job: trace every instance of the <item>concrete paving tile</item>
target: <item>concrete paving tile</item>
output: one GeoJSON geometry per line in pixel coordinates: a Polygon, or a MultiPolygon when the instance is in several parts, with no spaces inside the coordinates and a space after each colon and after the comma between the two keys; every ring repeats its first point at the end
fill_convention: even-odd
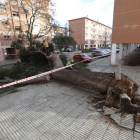
{"type": "Polygon", "coordinates": [[[116,113],[110,116],[119,126],[121,122],[121,113],[116,113]]]}
{"type": "Polygon", "coordinates": [[[102,113],[96,112],[88,110],[87,98],[91,93],[90,91],[79,87],[75,87],[74,85],[68,84],[63,82],[59,83],[53,81],[49,83],[52,87],[46,86],[46,84],[42,85],[30,85],[19,88],[22,90],[18,93],[15,93],[7,95],[1,98],[0,99],[0,123],[3,125],[0,125],[0,132],[2,133],[1,137],[8,139],[22,139],[26,140],[31,139],[65,139],[63,140],[70,139],[87,139],[92,133],[99,121],[103,129],[103,130],[98,128],[99,126],[97,125],[98,130],[107,132],[106,136],[109,134],[111,138],[112,137],[111,133],[112,129],[104,131],[107,126],[106,122],[106,118],[102,117],[102,113]],[[79,105],[79,103],[80,102],[83,104],[79,105]]]}
{"type": "Polygon", "coordinates": [[[140,139],[140,133],[136,132],[134,132],[134,139],[140,139]]]}
{"type": "Polygon", "coordinates": [[[104,110],[103,116],[104,115],[110,115],[115,114],[115,112],[112,108],[106,107],[104,110]]]}
{"type": "Polygon", "coordinates": [[[132,130],[134,127],[134,119],[132,114],[125,114],[127,115],[124,114],[121,119],[120,127],[121,126],[132,130]]]}
{"type": "Polygon", "coordinates": [[[118,140],[133,140],[133,131],[124,129],[122,128],[120,128],[120,134],[118,140]]]}
{"type": "Polygon", "coordinates": [[[108,127],[109,123],[107,120],[109,119],[103,117],[100,119],[101,120],[97,122],[94,127],[90,133],[88,137],[88,139],[95,139],[95,140],[99,139],[99,140],[103,139],[105,133],[108,127]]]}
{"type": "Polygon", "coordinates": [[[120,131],[120,127],[116,126],[118,125],[113,124],[109,124],[109,125],[104,135],[103,140],[117,140],[119,136],[120,131]]]}
{"type": "Polygon", "coordinates": [[[140,123],[138,123],[136,121],[135,127],[135,131],[139,133],[140,133],[140,123]]]}

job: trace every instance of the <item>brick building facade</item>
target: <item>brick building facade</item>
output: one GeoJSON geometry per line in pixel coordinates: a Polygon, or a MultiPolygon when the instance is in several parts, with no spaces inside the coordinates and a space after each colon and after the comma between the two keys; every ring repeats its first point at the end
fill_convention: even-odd
{"type": "Polygon", "coordinates": [[[70,32],[70,35],[77,41],[77,45],[79,49],[80,48],[84,45],[85,49],[87,47],[94,47],[98,48],[103,47],[106,45],[111,44],[112,30],[112,28],[103,24],[93,20],[86,17],[82,17],[84,18],[72,19],[74,20],[69,20],[69,27],[72,32],[70,32]]]}
{"type": "MultiPolygon", "coordinates": [[[[17,41],[18,35],[19,35],[19,31],[22,30],[24,32],[26,31],[28,26],[26,18],[26,14],[28,14],[28,17],[32,16],[32,12],[30,7],[26,6],[26,10],[21,6],[18,0],[1,0],[0,3],[0,61],[6,60],[5,59],[4,50],[8,55],[10,57],[14,58],[18,56],[16,56],[17,50],[13,48],[11,48],[11,45],[12,41],[17,41]]],[[[33,33],[36,34],[40,28],[45,28],[46,23],[44,22],[43,21],[43,17],[41,17],[38,20],[34,25],[33,33]]],[[[49,43],[51,39],[50,36],[44,36],[40,38],[37,40],[41,41],[46,38],[49,43]]],[[[19,43],[26,47],[29,45],[25,44],[22,40],[17,43],[19,43]]],[[[43,0],[42,2],[43,4],[45,3],[48,7],[48,0],[43,0]]],[[[49,12],[48,8],[47,7],[45,12],[49,12]]],[[[28,2],[30,2],[29,0],[28,2]]]]}
{"type": "Polygon", "coordinates": [[[113,26],[112,43],[112,49],[111,60],[111,64],[114,65],[116,64],[116,53],[115,55],[117,45],[121,46],[120,47],[119,59],[123,59],[124,57],[128,55],[134,50],[137,48],[138,44],[140,44],[140,37],[139,39],[140,33],[140,24],[139,26],[140,20],[139,16],[140,14],[139,6],[140,4],[140,0],[115,0],[114,3],[114,13],[113,26]]]}

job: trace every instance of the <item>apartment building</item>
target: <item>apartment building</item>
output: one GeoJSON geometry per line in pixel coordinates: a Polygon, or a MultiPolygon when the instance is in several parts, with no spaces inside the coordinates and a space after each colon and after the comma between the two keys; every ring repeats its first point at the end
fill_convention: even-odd
{"type": "Polygon", "coordinates": [[[136,49],[138,45],[136,44],[140,44],[140,20],[139,16],[140,14],[140,10],[139,6],[140,4],[140,0],[115,0],[114,5],[114,13],[113,26],[112,43],[112,49],[111,60],[111,64],[114,65],[116,64],[116,48],[118,44],[120,47],[119,59],[123,59],[125,56],[129,55],[132,51],[136,49]]]}
{"type": "Polygon", "coordinates": [[[74,20],[69,20],[69,29],[71,30],[70,34],[77,42],[77,48],[81,49],[89,47],[97,47],[95,48],[105,47],[107,45],[111,44],[112,30],[112,28],[103,24],[93,20],[86,17],[82,17],[84,18],[72,19],[74,20]]]}
{"type": "MultiPolygon", "coordinates": [[[[16,58],[17,50],[13,48],[11,48],[12,41],[18,41],[18,43],[24,45],[22,46],[28,47],[28,45],[22,40],[17,40],[17,39],[21,29],[22,30],[24,35],[24,33],[28,28],[27,18],[29,19],[32,15],[32,10],[31,8],[32,4],[30,7],[26,4],[26,0],[24,0],[24,9],[23,7],[20,0],[1,0],[0,3],[0,61],[6,60],[5,59],[5,54],[9,54],[7,56],[12,58],[16,58]],[[28,16],[28,17],[26,16],[27,14],[28,16]]],[[[40,16],[34,23],[33,34],[34,35],[38,34],[39,30],[43,28],[43,29],[47,29],[47,24],[44,20],[44,17],[40,16]]],[[[45,36],[44,36],[36,40],[43,41],[41,40],[46,39],[49,43],[51,39],[49,35],[45,36]]],[[[46,5],[46,7],[49,7],[48,0],[43,0],[38,4],[46,5]]],[[[45,17],[45,13],[49,12],[49,8],[42,9],[45,17]]],[[[38,0],[27,0],[28,4],[30,3],[28,2],[32,2],[34,1],[34,3],[40,1],[38,0]]]]}

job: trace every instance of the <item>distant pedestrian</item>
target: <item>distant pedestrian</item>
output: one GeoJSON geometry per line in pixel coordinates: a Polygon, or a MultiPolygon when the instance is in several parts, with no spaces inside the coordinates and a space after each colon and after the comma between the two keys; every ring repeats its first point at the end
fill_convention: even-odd
{"type": "Polygon", "coordinates": [[[70,60],[72,61],[67,61],[69,62],[65,65],[70,67],[66,68],[70,70],[75,70],[72,66],[68,66],[70,65],[75,62],[73,61],[75,60],[70,60]]]}
{"type": "Polygon", "coordinates": [[[43,43],[42,41],[41,46],[42,52],[46,53],[45,46],[44,48],[43,43]]]}
{"type": "Polygon", "coordinates": [[[47,43],[44,39],[43,42],[43,46],[45,49],[48,56],[49,56],[49,48],[48,41],[47,43]]]}

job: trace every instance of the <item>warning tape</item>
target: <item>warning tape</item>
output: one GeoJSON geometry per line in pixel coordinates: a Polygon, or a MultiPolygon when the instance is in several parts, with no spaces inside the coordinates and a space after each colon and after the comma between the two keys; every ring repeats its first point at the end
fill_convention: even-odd
{"type": "Polygon", "coordinates": [[[61,70],[69,67],[77,64],[83,62],[85,62],[90,59],[99,58],[104,56],[108,56],[110,54],[106,55],[94,57],[87,59],[84,60],[70,65],[66,66],[56,69],[43,73],[33,76],[23,79],[10,83],[0,86],[0,89],[10,86],[14,85],[27,81],[41,77],[47,75],[61,70]]]}
{"type": "Polygon", "coordinates": [[[4,54],[7,55],[19,55],[17,54],[4,54]]]}

